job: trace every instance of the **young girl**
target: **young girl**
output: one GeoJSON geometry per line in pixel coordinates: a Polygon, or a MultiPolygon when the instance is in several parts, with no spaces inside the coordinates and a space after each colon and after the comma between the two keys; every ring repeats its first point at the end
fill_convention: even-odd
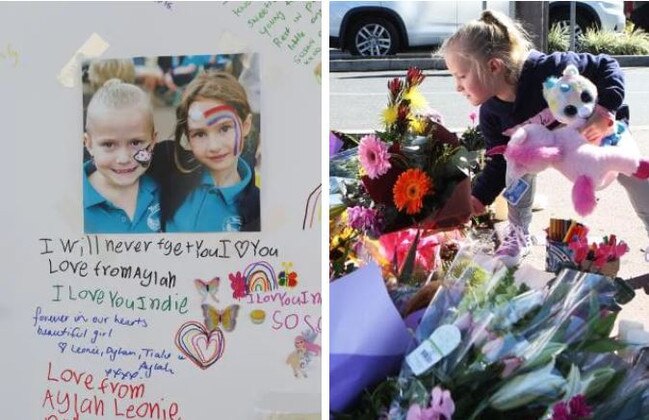
{"type": "MultiPolygon", "coordinates": [[[[542,83],[550,76],[559,76],[568,64],[576,65],[580,73],[592,81],[597,87],[599,94],[597,109],[580,131],[589,142],[598,142],[609,132],[611,118],[621,106],[624,98],[624,78],[617,62],[610,57],[603,55],[579,54],[572,52],[555,53],[547,55],[531,49],[531,44],[525,31],[505,15],[486,10],[479,19],[469,22],[444,42],[440,50],[455,81],[457,91],[464,95],[473,106],[481,105],[479,127],[485,138],[487,150],[508,143],[510,130],[520,125],[533,122],[548,125],[554,122],[542,94],[542,83]]],[[[530,186],[515,205],[509,204],[509,228],[496,254],[507,265],[516,265],[529,250],[530,240],[528,229],[531,221],[534,192],[535,176],[528,175],[523,178],[530,186]]],[[[515,181],[508,173],[503,156],[494,156],[486,165],[473,189],[471,200],[474,214],[481,214],[503,190],[515,181]]],[[[649,232],[649,181],[627,177],[621,174],[617,177],[627,191],[634,208],[649,232]]]]}
{"type": "Polygon", "coordinates": [[[259,191],[254,182],[255,178],[254,171],[247,162],[240,157],[246,137],[252,129],[252,115],[245,91],[236,78],[226,72],[207,72],[199,75],[187,86],[177,110],[177,121],[175,135],[174,160],[178,172],[168,184],[168,189],[163,196],[163,212],[167,232],[259,231],[260,227],[259,218],[259,191]]]}
{"type": "Polygon", "coordinates": [[[83,177],[84,231],[88,233],[139,233],[160,231],[160,209],[158,185],[152,178],[145,174],[151,160],[151,151],[156,141],[152,109],[148,95],[135,85],[124,83],[118,79],[110,79],[93,96],[88,105],[84,140],[85,148],[92,158],[84,163],[83,177]]]}

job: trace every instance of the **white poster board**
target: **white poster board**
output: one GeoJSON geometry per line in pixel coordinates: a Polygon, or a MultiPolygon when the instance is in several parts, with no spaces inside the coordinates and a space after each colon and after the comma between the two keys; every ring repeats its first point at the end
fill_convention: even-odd
{"type": "MultiPolygon", "coordinates": [[[[2,210],[0,329],[4,334],[1,362],[3,419],[60,419],[129,418],[158,419],[268,418],[279,413],[289,418],[320,418],[320,277],[321,89],[319,77],[321,34],[320,2],[229,2],[183,3],[154,1],[135,3],[0,4],[0,91],[5,131],[3,161],[0,171],[4,194],[2,210]],[[258,53],[261,89],[258,101],[261,131],[260,198],[261,232],[118,234],[84,234],[82,200],[83,110],[80,62],[90,57],[116,58],[258,53]],[[226,332],[223,308],[238,304],[234,325],[226,332]],[[265,321],[250,318],[253,310],[263,310],[265,321]],[[230,286],[237,281],[247,288],[237,291],[230,286]],[[209,280],[220,277],[218,288],[209,280]]],[[[160,139],[173,138],[173,124],[157,126],[160,139]]]]}

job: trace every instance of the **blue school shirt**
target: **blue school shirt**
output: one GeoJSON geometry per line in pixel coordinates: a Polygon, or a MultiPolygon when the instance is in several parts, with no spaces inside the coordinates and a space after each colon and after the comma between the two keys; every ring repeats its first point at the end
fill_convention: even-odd
{"type": "MultiPolygon", "coordinates": [[[[544,117],[534,121],[536,117],[540,117],[548,105],[542,95],[542,84],[550,76],[560,77],[567,64],[574,64],[581,74],[595,84],[598,90],[598,103],[614,113],[622,104],[624,97],[624,75],[616,60],[606,55],[594,55],[586,53],[558,52],[547,55],[532,49],[524,64],[518,82],[515,102],[506,102],[494,97],[489,99],[480,107],[479,128],[485,139],[487,150],[499,145],[506,145],[510,138],[502,132],[517,125],[529,121],[546,124],[552,121],[543,121],[544,117]]],[[[486,205],[491,204],[502,191],[505,185],[506,162],[501,154],[490,158],[474,184],[472,194],[486,205]]]]}
{"type": "Polygon", "coordinates": [[[242,223],[242,219],[238,212],[236,200],[239,195],[251,181],[252,177],[251,168],[245,160],[238,158],[238,172],[242,180],[235,184],[225,187],[216,186],[210,172],[205,170],[202,175],[199,185],[191,192],[175,213],[172,219],[167,222],[166,232],[207,232],[240,231],[242,223]]]}
{"type": "Polygon", "coordinates": [[[84,164],[83,179],[84,227],[85,233],[152,233],[161,231],[159,190],[156,182],[146,174],[139,178],[139,185],[136,208],[132,222],[125,211],[117,207],[99,193],[91,184],[88,177],[96,170],[92,162],[88,162],[84,164]]]}

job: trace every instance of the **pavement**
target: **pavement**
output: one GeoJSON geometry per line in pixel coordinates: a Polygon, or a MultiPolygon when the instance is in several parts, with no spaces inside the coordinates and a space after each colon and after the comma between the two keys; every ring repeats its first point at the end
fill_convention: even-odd
{"type": "MultiPolygon", "coordinates": [[[[444,61],[440,58],[433,58],[431,53],[432,47],[430,51],[420,51],[400,53],[394,56],[388,57],[368,57],[352,56],[351,54],[335,49],[330,49],[330,57],[329,66],[330,72],[353,72],[376,71],[406,70],[410,67],[416,66],[423,70],[447,70],[444,61]]],[[[618,61],[622,67],[645,67],[649,66],[649,56],[614,56],[618,61]]]]}

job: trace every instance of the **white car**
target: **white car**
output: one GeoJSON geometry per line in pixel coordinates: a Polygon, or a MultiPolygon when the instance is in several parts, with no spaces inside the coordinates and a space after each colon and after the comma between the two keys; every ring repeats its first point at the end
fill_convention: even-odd
{"type": "MultiPolygon", "coordinates": [[[[330,1],[330,42],[332,46],[347,50],[356,55],[377,56],[391,55],[405,48],[439,44],[462,24],[479,16],[485,3],[488,9],[495,10],[511,15],[515,2],[505,1],[330,1]]],[[[594,27],[617,31],[624,30],[625,18],[622,1],[577,1],[576,6],[576,35],[582,33],[587,27],[594,27]]],[[[551,1],[549,5],[550,24],[569,25],[570,1],[551,1]]]]}

